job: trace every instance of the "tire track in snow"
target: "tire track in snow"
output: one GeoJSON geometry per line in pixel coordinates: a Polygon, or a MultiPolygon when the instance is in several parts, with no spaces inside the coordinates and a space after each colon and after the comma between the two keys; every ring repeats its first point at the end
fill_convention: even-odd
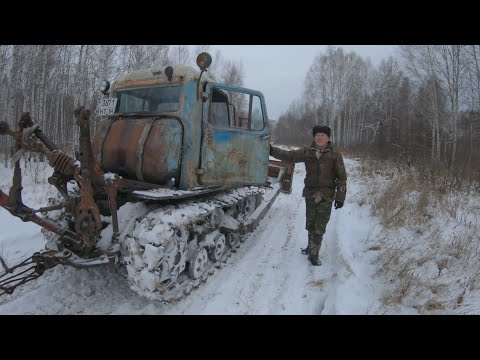
{"type": "Polygon", "coordinates": [[[219,293],[226,282],[232,282],[236,284],[232,292],[239,308],[235,313],[260,314],[279,313],[287,308],[278,302],[286,291],[288,294],[292,281],[292,271],[289,265],[299,252],[295,249],[298,244],[295,232],[297,225],[301,202],[295,197],[302,194],[280,194],[278,199],[273,205],[266,217],[255,231],[247,237],[246,241],[239,250],[242,253],[231,262],[230,269],[222,269],[218,279],[212,278],[212,281],[220,281],[219,293]]]}
{"type": "MultiPolygon", "coordinates": [[[[351,296],[357,291],[361,294],[370,285],[360,277],[365,270],[364,266],[367,262],[365,243],[362,239],[365,235],[364,222],[359,221],[361,210],[355,201],[359,186],[356,177],[357,173],[354,168],[347,168],[351,173],[349,177],[349,196],[351,202],[347,202],[341,210],[332,209],[332,217],[327,228],[326,247],[326,263],[328,270],[327,288],[322,310],[322,314],[342,314],[347,304],[349,313],[368,313],[368,306],[365,302],[366,298],[360,299],[351,296]],[[349,298],[342,297],[344,293],[349,293],[349,298]],[[355,239],[350,238],[355,233],[355,239]],[[364,260],[359,262],[359,256],[364,260]]],[[[355,164],[350,161],[346,161],[347,167],[355,164]]]]}
{"type": "MultiPolygon", "coordinates": [[[[341,273],[344,266],[344,260],[340,252],[339,244],[338,227],[337,214],[335,213],[331,218],[325,236],[325,264],[326,268],[325,275],[327,275],[325,294],[320,305],[320,314],[328,313],[331,314],[332,312],[331,308],[333,307],[333,313],[335,308],[337,285],[338,287],[338,279],[339,273],[341,273]]],[[[331,210],[335,211],[335,209],[331,210]]]]}
{"type": "MultiPolygon", "coordinates": [[[[315,267],[310,264],[306,256],[300,253],[300,249],[307,245],[308,232],[305,229],[305,203],[302,197],[303,186],[295,186],[292,194],[285,197],[277,204],[289,213],[287,222],[287,240],[282,247],[282,256],[276,267],[280,268],[281,274],[278,274],[275,280],[277,285],[272,298],[272,305],[270,309],[271,313],[276,314],[319,314],[319,308],[318,304],[322,291],[322,267],[315,267]]],[[[298,164],[294,176],[294,183],[302,183],[305,175],[304,164],[298,164]]]]}

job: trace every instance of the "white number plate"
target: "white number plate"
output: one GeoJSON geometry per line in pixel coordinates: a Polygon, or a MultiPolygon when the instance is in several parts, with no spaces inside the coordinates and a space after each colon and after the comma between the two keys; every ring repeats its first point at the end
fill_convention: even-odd
{"type": "Polygon", "coordinates": [[[100,103],[97,108],[97,115],[100,116],[106,116],[114,114],[117,101],[117,98],[104,98],[106,99],[101,99],[100,103]]]}

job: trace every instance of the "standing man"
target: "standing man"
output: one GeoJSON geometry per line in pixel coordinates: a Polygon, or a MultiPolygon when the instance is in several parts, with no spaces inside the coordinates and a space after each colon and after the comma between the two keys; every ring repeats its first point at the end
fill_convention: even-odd
{"type": "Polygon", "coordinates": [[[335,209],[342,208],[345,200],[347,176],[342,156],[340,152],[334,150],[333,145],[330,140],[331,130],[328,126],[315,126],[312,131],[313,135],[313,141],[309,148],[305,147],[297,150],[287,151],[270,146],[270,155],[282,161],[296,162],[305,162],[306,176],[304,181],[305,185],[302,196],[306,199],[306,229],[308,233],[308,244],[306,248],[301,250],[303,254],[308,254],[309,261],[316,266],[321,265],[318,255],[325,231],[331,214],[332,202],[335,202],[335,209]]]}

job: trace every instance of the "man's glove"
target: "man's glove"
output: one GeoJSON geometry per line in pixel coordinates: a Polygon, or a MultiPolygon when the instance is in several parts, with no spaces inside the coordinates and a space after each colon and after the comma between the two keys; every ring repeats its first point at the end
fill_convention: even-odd
{"type": "Polygon", "coordinates": [[[335,201],[335,209],[339,209],[343,207],[344,203],[343,201],[335,201]]]}

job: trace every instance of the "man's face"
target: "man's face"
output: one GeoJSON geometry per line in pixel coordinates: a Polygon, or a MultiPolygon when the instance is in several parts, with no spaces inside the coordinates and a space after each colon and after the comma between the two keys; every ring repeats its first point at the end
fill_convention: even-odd
{"type": "Polygon", "coordinates": [[[323,149],[327,144],[329,140],[329,136],[324,133],[316,133],[314,137],[314,141],[316,145],[319,149],[323,149]]]}

